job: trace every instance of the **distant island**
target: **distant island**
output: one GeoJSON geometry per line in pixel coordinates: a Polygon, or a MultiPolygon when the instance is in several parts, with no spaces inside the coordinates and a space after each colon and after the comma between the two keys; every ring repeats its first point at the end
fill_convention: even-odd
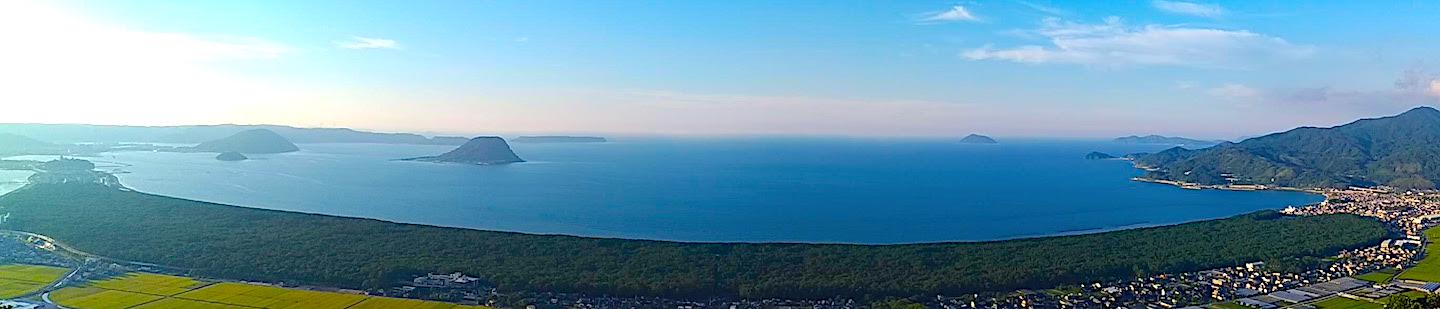
{"type": "Polygon", "coordinates": [[[974,144],[994,144],[999,143],[994,139],[984,135],[975,134],[971,134],[966,136],[960,140],[961,143],[974,144]]]}
{"type": "Polygon", "coordinates": [[[607,139],[603,137],[585,136],[523,136],[512,139],[511,142],[518,143],[596,143],[607,142],[607,139]]]}
{"type": "Polygon", "coordinates": [[[1207,147],[1226,142],[1222,140],[1203,140],[1180,137],[1175,137],[1156,135],[1136,136],[1132,135],[1113,139],[1115,142],[1141,144],[1153,144],[1172,145],[1196,147],[1207,147]]]}
{"type": "Polygon", "coordinates": [[[1113,159],[1117,159],[1117,157],[1106,153],[1098,152],[1089,152],[1085,157],[1086,159],[1091,160],[1100,160],[1113,159]]]}
{"type": "Polygon", "coordinates": [[[241,153],[237,152],[224,152],[216,156],[216,159],[222,161],[243,161],[249,158],[241,153]]]}
{"type": "Polygon", "coordinates": [[[472,164],[488,165],[524,162],[513,151],[506,141],[499,137],[491,136],[475,137],[454,150],[437,156],[403,159],[414,161],[472,164]]]}
{"type": "Polygon", "coordinates": [[[293,152],[301,150],[297,146],[284,137],[267,129],[254,129],[240,132],[225,138],[207,142],[194,146],[189,150],[203,152],[232,152],[244,154],[269,154],[293,152]]]}
{"type": "Polygon", "coordinates": [[[1208,185],[1249,184],[1309,188],[1335,188],[1383,185],[1403,189],[1432,189],[1440,178],[1440,130],[1440,111],[1430,107],[1419,107],[1395,116],[1360,120],[1330,128],[1304,127],[1245,140],[1239,143],[1224,143],[1209,148],[1193,150],[1178,147],[1141,157],[1137,161],[1137,165],[1148,170],[1147,178],[1208,185]]]}

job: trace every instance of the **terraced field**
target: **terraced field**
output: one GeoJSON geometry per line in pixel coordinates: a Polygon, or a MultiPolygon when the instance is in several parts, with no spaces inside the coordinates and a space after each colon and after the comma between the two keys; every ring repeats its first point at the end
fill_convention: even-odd
{"type": "Polygon", "coordinates": [[[8,265],[0,265],[0,299],[6,299],[33,293],[58,279],[66,273],[67,269],[55,267],[30,265],[12,264],[8,265]]]}
{"type": "Polygon", "coordinates": [[[238,283],[218,283],[210,284],[189,278],[153,274],[134,273],[112,279],[93,282],[83,287],[68,288],[52,293],[52,299],[64,306],[77,309],[490,309],[482,306],[465,306],[440,302],[365,296],[352,294],[312,291],[238,283]]]}

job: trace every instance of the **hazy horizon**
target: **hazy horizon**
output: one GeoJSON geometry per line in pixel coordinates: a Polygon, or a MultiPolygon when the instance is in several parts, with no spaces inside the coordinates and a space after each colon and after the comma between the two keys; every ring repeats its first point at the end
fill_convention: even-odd
{"type": "Polygon", "coordinates": [[[977,133],[999,137],[1096,138],[1151,134],[1230,140],[1308,126],[1330,127],[1358,119],[1391,115],[1440,100],[1439,42],[1428,41],[1440,3],[1273,3],[1159,0],[1118,3],[999,1],[851,2],[678,2],[641,5],[622,1],[564,2],[433,2],[423,6],[399,6],[385,2],[208,2],[184,3],[72,1],[0,3],[0,34],[7,38],[7,48],[0,51],[0,80],[8,85],[0,100],[8,103],[0,122],[126,125],[267,124],[429,134],[592,134],[609,135],[946,137],[977,133]]]}

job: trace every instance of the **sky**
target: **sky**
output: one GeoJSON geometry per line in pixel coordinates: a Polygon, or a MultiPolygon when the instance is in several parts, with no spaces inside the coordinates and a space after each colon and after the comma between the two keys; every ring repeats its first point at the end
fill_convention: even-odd
{"type": "Polygon", "coordinates": [[[1332,126],[1360,118],[1394,114],[1440,100],[1440,17],[1440,2],[1428,1],[829,1],[163,1],[0,1],[0,122],[165,125],[236,123],[355,128],[380,131],[458,134],[552,133],[695,135],[951,136],[975,133],[1009,137],[1103,138],[1137,133],[1232,139],[1306,126],[1332,126]]]}

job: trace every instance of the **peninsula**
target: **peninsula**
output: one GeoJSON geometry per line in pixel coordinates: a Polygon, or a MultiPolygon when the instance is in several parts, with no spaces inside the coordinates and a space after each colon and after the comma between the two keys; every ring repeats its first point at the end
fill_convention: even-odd
{"type": "Polygon", "coordinates": [[[523,162],[525,161],[517,156],[505,140],[499,137],[491,136],[484,136],[474,138],[453,150],[437,156],[410,158],[404,160],[431,162],[472,164],[487,165],[523,162]]]}

